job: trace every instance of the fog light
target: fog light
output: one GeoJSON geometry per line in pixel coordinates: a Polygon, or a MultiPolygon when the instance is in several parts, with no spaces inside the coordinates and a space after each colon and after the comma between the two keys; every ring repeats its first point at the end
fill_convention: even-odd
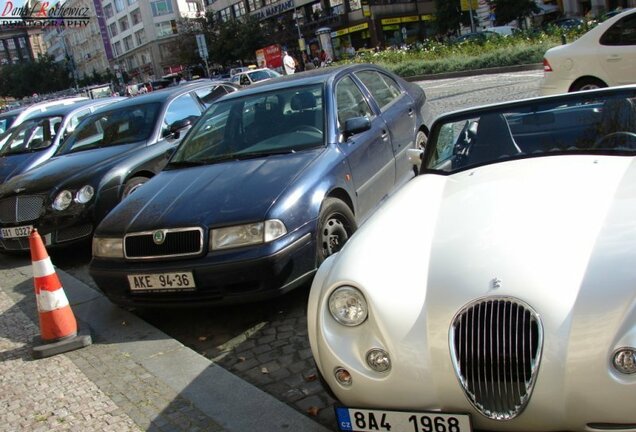
{"type": "Polygon", "coordinates": [[[346,369],[342,368],[338,368],[334,371],[334,375],[338,383],[344,386],[350,386],[352,383],[352,378],[350,374],[346,369]]]}
{"type": "Polygon", "coordinates": [[[616,369],[621,373],[626,374],[632,374],[636,373],[636,349],[629,347],[619,348],[614,354],[613,359],[613,364],[616,369]]]}
{"type": "Polygon", "coordinates": [[[370,368],[378,372],[384,372],[388,371],[391,367],[391,362],[388,353],[381,349],[375,348],[369,351],[366,356],[366,361],[370,368]]]}

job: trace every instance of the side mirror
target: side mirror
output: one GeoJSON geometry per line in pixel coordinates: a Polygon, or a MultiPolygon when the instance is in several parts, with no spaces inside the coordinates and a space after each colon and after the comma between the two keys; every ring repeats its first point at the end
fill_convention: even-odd
{"type": "Polygon", "coordinates": [[[345,121],[343,133],[346,140],[351,136],[371,129],[371,122],[369,118],[365,117],[354,117],[345,121]]]}
{"type": "Polygon", "coordinates": [[[176,121],[170,125],[168,131],[168,135],[172,135],[175,139],[179,138],[181,130],[185,128],[190,127],[193,123],[192,117],[188,117],[183,119],[176,121]]]}

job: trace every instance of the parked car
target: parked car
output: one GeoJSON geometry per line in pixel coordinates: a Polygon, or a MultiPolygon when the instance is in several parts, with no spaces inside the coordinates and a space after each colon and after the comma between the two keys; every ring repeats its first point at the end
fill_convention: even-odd
{"type": "Polygon", "coordinates": [[[544,22],[542,25],[543,29],[556,28],[566,30],[570,30],[579,27],[585,26],[586,22],[582,18],[576,17],[563,17],[552,20],[544,22]]]}
{"type": "MultiPolygon", "coordinates": [[[[4,120],[4,128],[1,133],[7,132],[11,127],[19,125],[24,121],[57,106],[69,105],[81,101],[88,100],[88,97],[79,96],[75,97],[72,97],[60,99],[50,100],[39,102],[26,106],[5,112],[1,115],[4,120]],[[8,119],[10,123],[6,123],[8,119]]],[[[3,144],[0,140],[0,146],[3,144]]]]}
{"type": "Polygon", "coordinates": [[[568,44],[551,48],[544,55],[544,77],[540,87],[540,94],[545,95],[584,90],[636,83],[636,24],[636,9],[632,9],[623,12],[599,24],[578,39],[568,44]]]}
{"type": "Polygon", "coordinates": [[[187,136],[163,171],[117,207],[99,226],[94,237],[90,276],[114,303],[131,306],[160,306],[218,304],[253,301],[276,296],[308,282],[323,259],[338,251],[380,202],[414,176],[414,162],[407,160],[407,150],[425,145],[428,113],[423,89],[373,65],[352,65],[293,75],[251,86],[214,103],[187,136]]]}
{"type": "Polygon", "coordinates": [[[169,157],[186,132],[201,115],[206,106],[202,101],[219,87],[212,82],[194,84],[187,84],[160,90],[118,102],[102,108],[83,120],[66,140],[51,159],[28,171],[0,184],[0,251],[29,249],[28,235],[32,228],[37,228],[47,246],[56,247],[90,239],[95,226],[117,203],[136,190],[165,166],[169,157]]]}
{"type": "Polygon", "coordinates": [[[0,183],[4,182],[14,176],[27,171],[39,165],[52,157],[63,141],[77,126],[82,119],[101,107],[125,98],[108,97],[94,100],[79,101],[73,104],[54,107],[27,120],[9,131],[0,152],[0,183]]]}
{"type": "Polygon", "coordinates": [[[18,118],[19,114],[26,108],[22,107],[21,108],[17,108],[0,113],[0,135],[4,134],[12,125],[14,121],[18,118]]]}
{"type": "Polygon", "coordinates": [[[406,430],[594,431],[636,429],[636,301],[634,286],[636,279],[636,230],[632,229],[636,215],[636,85],[518,101],[459,111],[439,117],[432,127],[420,174],[388,200],[338,253],[323,262],[311,286],[307,312],[309,342],[322,380],[343,406],[336,409],[340,430],[406,430]]]}
{"type": "Polygon", "coordinates": [[[275,78],[282,76],[281,74],[273,70],[266,68],[259,69],[254,69],[235,73],[230,80],[233,83],[242,87],[248,86],[256,82],[270,79],[275,78]]]}
{"type": "Polygon", "coordinates": [[[450,42],[453,44],[457,44],[465,42],[482,43],[482,44],[490,40],[497,39],[503,37],[498,32],[485,30],[485,31],[467,33],[463,35],[459,36],[455,38],[450,42]]]}

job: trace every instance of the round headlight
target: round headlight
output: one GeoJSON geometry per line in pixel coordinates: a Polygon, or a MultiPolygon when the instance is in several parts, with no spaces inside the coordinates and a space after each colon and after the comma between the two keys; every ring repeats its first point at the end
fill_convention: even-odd
{"type": "Polygon", "coordinates": [[[391,367],[391,363],[390,358],[387,352],[383,350],[378,348],[374,348],[369,351],[366,356],[366,360],[369,367],[378,372],[384,372],[388,371],[391,367]]]}
{"type": "Polygon", "coordinates": [[[52,206],[55,210],[62,211],[69,207],[73,199],[71,192],[67,190],[64,190],[58,194],[53,203],[52,206]]]}
{"type": "Polygon", "coordinates": [[[636,349],[629,347],[624,347],[619,349],[614,353],[613,360],[613,364],[616,369],[621,373],[626,374],[632,374],[636,373],[636,349]]]}
{"type": "Polygon", "coordinates": [[[87,185],[83,187],[76,193],[75,200],[75,202],[82,204],[84,204],[90,201],[94,195],[94,189],[91,185],[87,185]]]}
{"type": "Polygon", "coordinates": [[[368,307],[365,298],[359,290],[349,286],[343,286],[335,290],[329,297],[329,310],[334,319],[341,324],[347,326],[358,326],[366,320],[368,313],[368,307]]]}

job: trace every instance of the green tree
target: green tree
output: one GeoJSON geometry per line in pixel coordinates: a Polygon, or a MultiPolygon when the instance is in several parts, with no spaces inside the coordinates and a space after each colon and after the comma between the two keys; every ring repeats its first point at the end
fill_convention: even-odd
{"type": "Polygon", "coordinates": [[[435,0],[436,10],[435,14],[436,18],[437,33],[440,34],[445,35],[449,33],[458,33],[462,24],[465,26],[470,26],[470,17],[469,12],[463,12],[461,9],[460,0],[435,0]]]}
{"type": "Polygon", "coordinates": [[[520,24],[524,22],[526,17],[531,17],[535,13],[541,12],[539,8],[534,0],[493,0],[492,5],[495,9],[496,25],[505,25],[515,20],[519,20],[520,24]]]}
{"type": "Polygon", "coordinates": [[[9,96],[20,98],[27,96],[31,96],[33,93],[44,94],[56,91],[67,89],[71,86],[71,81],[65,64],[55,62],[52,56],[45,55],[32,62],[21,63],[2,66],[0,76],[0,94],[4,96],[9,96]]]}

